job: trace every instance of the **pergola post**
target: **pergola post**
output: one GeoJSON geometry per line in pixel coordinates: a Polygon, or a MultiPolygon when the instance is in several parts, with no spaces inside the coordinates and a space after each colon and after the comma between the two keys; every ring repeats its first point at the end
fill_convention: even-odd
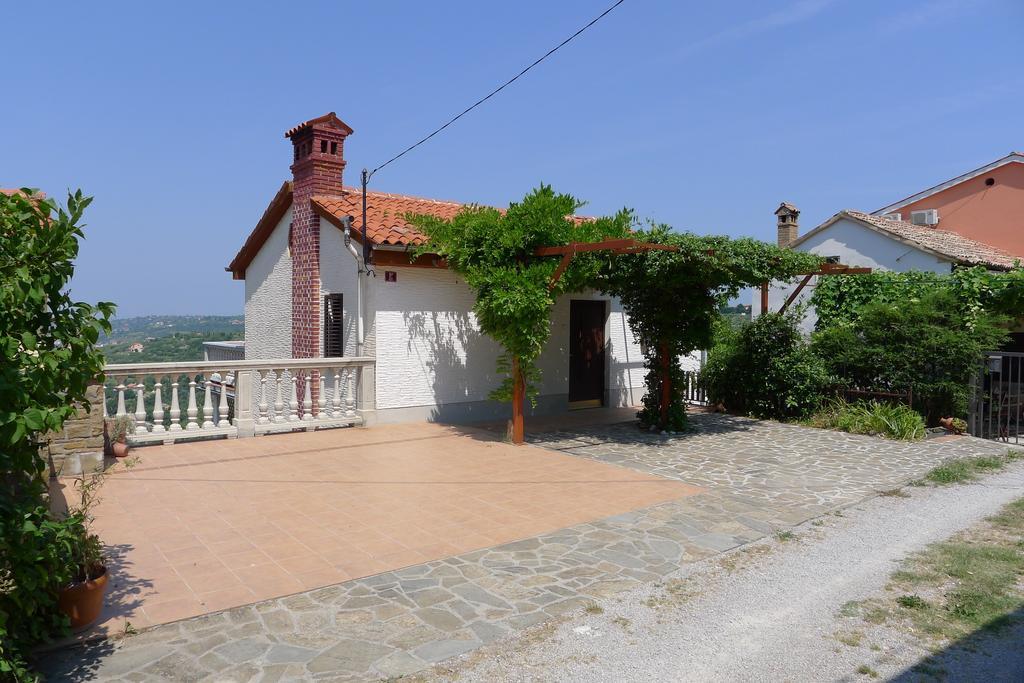
{"type": "Polygon", "coordinates": [[[515,356],[512,360],[513,387],[512,402],[511,439],[512,443],[518,445],[524,443],[524,416],[525,386],[523,376],[520,367],[519,357],[515,356]]]}

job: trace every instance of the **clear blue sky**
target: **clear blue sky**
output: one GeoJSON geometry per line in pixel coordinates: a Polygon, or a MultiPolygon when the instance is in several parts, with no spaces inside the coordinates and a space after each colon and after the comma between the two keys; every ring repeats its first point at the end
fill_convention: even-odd
{"type": "MultiPolygon", "coordinates": [[[[543,181],[589,201],[588,214],[606,213],[624,206],[680,229],[775,239],[773,211],[782,199],[799,205],[805,231],[844,207],[870,210],[1024,147],[1023,3],[1018,0],[802,0],[723,2],[629,1],[518,83],[373,180],[378,190],[503,205],[543,181]]],[[[30,185],[57,196],[76,186],[94,196],[73,290],[83,300],[114,300],[124,316],[154,313],[237,313],[243,309],[243,286],[223,271],[288,173],[291,149],[282,132],[302,120],[333,110],[356,130],[346,145],[347,183],[356,184],[360,167],[377,165],[507,78],[608,6],[612,0],[508,2],[306,2],[298,9],[283,3],[5,3],[0,60],[7,68],[0,117],[0,187],[30,185]]]]}

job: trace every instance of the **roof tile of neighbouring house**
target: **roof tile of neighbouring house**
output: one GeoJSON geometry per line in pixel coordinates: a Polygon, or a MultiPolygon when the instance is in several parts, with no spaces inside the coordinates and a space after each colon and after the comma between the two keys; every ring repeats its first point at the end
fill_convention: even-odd
{"type": "Polygon", "coordinates": [[[870,225],[903,241],[916,244],[928,250],[962,264],[990,266],[997,268],[1010,268],[1018,258],[1000,249],[968,238],[954,232],[885,218],[854,210],[846,210],[840,213],[870,225]]]}
{"type": "MultiPolygon", "coordinates": [[[[464,205],[460,203],[372,191],[367,193],[367,235],[371,243],[379,245],[402,246],[419,246],[426,242],[426,237],[407,223],[405,214],[425,214],[444,219],[452,219],[464,205]]],[[[361,190],[345,187],[341,196],[313,196],[314,205],[339,221],[345,216],[352,216],[352,231],[355,237],[361,237],[362,225],[361,190]]]]}

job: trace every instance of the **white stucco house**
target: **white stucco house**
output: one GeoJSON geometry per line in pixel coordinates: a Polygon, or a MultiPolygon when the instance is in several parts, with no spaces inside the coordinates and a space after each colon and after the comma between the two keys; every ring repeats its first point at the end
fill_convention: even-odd
{"type": "MultiPolygon", "coordinates": [[[[226,270],[245,282],[245,359],[357,356],[375,357],[374,385],[376,422],[427,420],[457,422],[508,417],[510,406],[491,402],[486,397],[499,382],[495,367],[499,347],[479,330],[472,312],[473,292],[437,258],[426,256],[410,261],[409,250],[425,241],[423,236],[408,225],[402,216],[410,212],[452,217],[462,204],[379,192],[368,192],[364,252],[360,189],[343,186],[344,144],[353,130],[332,113],[298,125],[284,134],[293,144],[292,178],[282,185],[226,270]]],[[[643,395],[643,356],[617,299],[595,292],[562,297],[553,310],[551,338],[539,361],[543,376],[536,413],[551,413],[576,407],[637,405],[643,395]]]]}
{"type": "MultiPolygon", "coordinates": [[[[798,236],[798,211],[794,206],[784,203],[777,209],[779,245],[819,255],[832,262],[859,267],[867,267],[877,271],[920,271],[948,274],[956,267],[981,265],[994,270],[1004,270],[1012,267],[1017,257],[1001,249],[966,237],[958,233],[853,210],[842,210],[803,236],[798,236]]],[[[768,311],[779,311],[795,289],[799,279],[789,283],[773,283],[769,290],[768,311]]],[[[806,304],[813,292],[819,276],[815,276],[790,305],[806,304]]],[[[808,306],[802,325],[807,332],[813,330],[817,318],[812,308],[808,306]]],[[[762,314],[760,291],[754,290],[752,300],[752,315],[762,314]]]]}

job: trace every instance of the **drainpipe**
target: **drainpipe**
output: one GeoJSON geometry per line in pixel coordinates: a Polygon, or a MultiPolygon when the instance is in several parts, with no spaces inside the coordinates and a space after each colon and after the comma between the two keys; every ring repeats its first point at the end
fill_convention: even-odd
{"type": "Polygon", "coordinates": [[[352,216],[346,216],[342,219],[344,228],[344,241],[347,249],[354,259],[357,265],[356,317],[357,321],[357,355],[364,356],[364,326],[365,308],[364,285],[364,275],[366,271],[362,256],[351,242],[351,230],[352,216]]]}

